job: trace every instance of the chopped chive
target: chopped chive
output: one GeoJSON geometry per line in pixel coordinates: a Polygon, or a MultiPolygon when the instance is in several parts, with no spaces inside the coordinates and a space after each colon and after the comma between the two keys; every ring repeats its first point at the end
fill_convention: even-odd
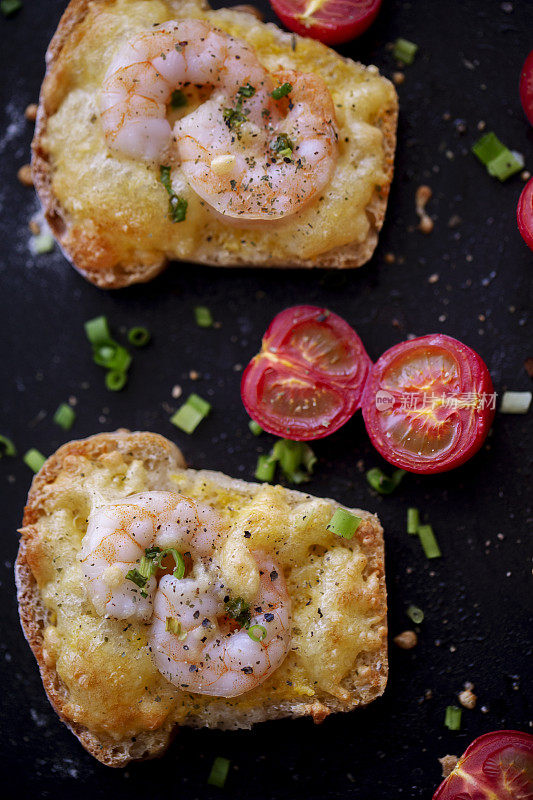
{"type": "Polygon", "coordinates": [[[128,340],[133,346],[138,347],[143,347],[148,344],[151,338],[151,334],[146,328],[141,326],[131,328],[128,332],[128,340]]]}
{"type": "Polygon", "coordinates": [[[420,525],[418,529],[418,533],[426,558],[431,559],[441,557],[441,552],[433,531],[432,526],[428,524],[429,525],[420,525]]]}
{"type": "Polygon", "coordinates": [[[407,509],[407,533],[412,535],[418,533],[418,529],[420,524],[419,511],[417,508],[412,507],[407,509]]]}
{"type": "Polygon", "coordinates": [[[212,327],[213,324],[213,320],[211,312],[209,308],[205,306],[197,306],[194,310],[195,317],[196,323],[199,327],[206,328],[212,327]]]}
{"type": "Polygon", "coordinates": [[[271,93],[272,99],[278,100],[286,96],[291,92],[293,87],[290,83],[286,82],[279,86],[274,89],[271,93]]]}
{"type": "Polygon", "coordinates": [[[170,422],[185,432],[191,434],[205,417],[207,416],[211,409],[211,405],[196,394],[191,394],[187,400],[170,419],[170,422]]]}
{"type": "Polygon", "coordinates": [[[173,91],[171,95],[170,103],[171,107],[176,109],[187,105],[188,102],[187,97],[184,92],[178,89],[173,91]]]}
{"type": "Polygon", "coordinates": [[[399,37],[394,44],[393,50],[393,54],[396,59],[406,65],[411,65],[413,62],[419,46],[408,40],[399,37]]]}
{"type": "Polygon", "coordinates": [[[462,709],[456,706],[449,706],[446,709],[444,723],[447,728],[452,731],[456,731],[460,730],[461,726],[462,709]]]}
{"type": "Polygon", "coordinates": [[[366,472],[367,480],[371,487],[375,489],[379,493],[385,495],[391,494],[397,487],[405,474],[405,470],[395,470],[391,477],[386,476],[380,468],[373,468],[366,472]]]}
{"type": "Polygon", "coordinates": [[[348,540],[352,539],[357,529],[362,522],[361,518],[342,508],[337,508],[326,528],[327,530],[343,538],[348,540]]]}
{"type": "Polygon", "coordinates": [[[259,642],[265,639],[267,635],[267,631],[265,627],[259,624],[249,626],[248,630],[248,634],[251,639],[256,642],[259,642]]]}
{"type": "Polygon", "coordinates": [[[160,180],[168,194],[169,198],[169,217],[174,224],[185,220],[188,205],[188,201],[175,193],[172,187],[171,178],[171,166],[160,166],[160,180]]]}
{"type": "Polygon", "coordinates": [[[23,5],[21,0],[0,0],[0,11],[6,18],[11,16],[21,9],[23,5]]]}
{"type": "Polygon", "coordinates": [[[115,370],[110,370],[106,375],[105,379],[105,383],[108,390],[113,391],[120,391],[125,385],[127,381],[127,376],[126,372],[115,370]]]}
{"type": "Polygon", "coordinates": [[[0,458],[3,456],[16,456],[17,453],[16,448],[12,440],[5,436],[0,435],[0,458]]]}
{"type": "Polygon", "coordinates": [[[115,343],[111,336],[106,316],[101,316],[85,322],[85,329],[86,335],[89,341],[95,348],[104,345],[114,345],[115,343]]]}
{"type": "Polygon", "coordinates": [[[229,598],[225,603],[224,608],[225,614],[234,620],[243,628],[248,629],[250,625],[251,617],[250,604],[241,597],[234,598],[229,598]]]}
{"type": "Polygon", "coordinates": [[[260,455],[258,458],[255,474],[255,478],[260,481],[267,482],[272,482],[274,478],[276,462],[272,458],[270,455],[260,455]]]}
{"type": "Polygon", "coordinates": [[[176,566],[172,573],[174,577],[181,580],[185,574],[185,564],[183,556],[173,548],[169,550],[171,551],[175,561],[176,566]]]}
{"type": "Polygon", "coordinates": [[[262,427],[254,420],[250,420],[248,425],[250,430],[254,436],[259,436],[263,431],[262,427]]]}
{"type": "Polygon", "coordinates": [[[126,580],[132,581],[134,583],[140,588],[144,588],[146,584],[148,579],[146,576],[142,575],[140,571],[136,568],[128,571],[126,575],[126,580]]]}
{"type": "Polygon", "coordinates": [[[53,237],[50,233],[42,233],[31,237],[30,242],[30,250],[36,255],[41,255],[52,252],[54,249],[55,241],[53,237]]]}
{"type": "Polygon", "coordinates": [[[523,169],[525,161],[523,155],[515,151],[511,151],[507,149],[488,163],[487,170],[490,175],[497,178],[502,182],[523,169]]]}
{"type": "Polygon", "coordinates": [[[70,405],[63,403],[57,408],[53,418],[54,423],[55,423],[65,430],[70,430],[75,420],[76,416],[75,412],[70,405]]]}
{"type": "Polygon", "coordinates": [[[410,605],[407,610],[407,615],[413,623],[418,625],[422,623],[424,619],[424,612],[418,607],[414,605],[410,605]]]}
{"type": "Polygon", "coordinates": [[[500,413],[509,414],[526,414],[529,410],[533,396],[531,391],[518,392],[514,391],[506,391],[503,395],[500,407],[500,413]]]}
{"type": "Polygon", "coordinates": [[[223,757],[217,757],[214,761],[207,783],[220,788],[224,787],[228,775],[230,764],[230,760],[223,757]]]}
{"type": "Polygon", "coordinates": [[[27,451],[23,457],[23,460],[26,465],[36,473],[40,470],[46,461],[46,457],[35,448],[31,448],[31,449],[27,451]]]}
{"type": "Polygon", "coordinates": [[[254,87],[249,83],[242,86],[238,89],[237,95],[242,98],[249,98],[255,95],[256,91],[255,87],[254,87]]]}

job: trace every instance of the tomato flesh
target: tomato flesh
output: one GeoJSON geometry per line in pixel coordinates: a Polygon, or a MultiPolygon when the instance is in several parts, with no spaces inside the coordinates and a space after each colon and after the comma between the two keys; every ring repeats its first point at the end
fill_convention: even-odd
{"type": "Polygon", "coordinates": [[[440,786],[434,795],[433,800],[533,800],[533,738],[530,734],[514,731],[496,731],[477,738],[467,749],[452,772],[440,786]]]}
{"type": "Polygon", "coordinates": [[[479,449],[489,430],[494,414],[495,397],[489,373],[481,358],[472,350],[456,340],[442,334],[434,334],[396,345],[385,353],[374,365],[364,393],[362,407],[366,428],[374,446],[387,461],[403,469],[418,473],[434,473],[449,470],[463,463],[479,449]]]}
{"type": "Polygon", "coordinates": [[[517,210],[517,220],[519,229],[522,236],[529,248],[533,250],[533,178],[531,178],[524,188],[519,199],[517,210]]]}
{"type": "Polygon", "coordinates": [[[306,440],[320,438],[332,433],[347,421],[360,406],[364,385],[371,366],[371,362],[357,334],[343,319],[325,309],[308,306],[298,306],[284,310],[274,318],[263,339],[261,352],[251,361],[244,373],[241,385],[241,394],[247,413],[268,432],[294,440],[306,440]]]}
{"type": "Polygon", "coordinates": [[[328,45],[344,43],[360,35],[370,26],[377,16],[381,5],[381,0],[270,0],[275,12],[289,30],[305,36],[317,39],[328,45]]]}
{"type": "Polygon", "coordinates": [[[525,113],[530,123],[533,125],[533,49],[529,54],[522,68],[520,78],[520,96],[522,105],[525,113]]]}

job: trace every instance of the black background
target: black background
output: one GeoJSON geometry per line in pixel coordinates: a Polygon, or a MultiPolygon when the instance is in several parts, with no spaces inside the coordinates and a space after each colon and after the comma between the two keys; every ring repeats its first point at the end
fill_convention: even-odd
{"type": "MultiPolygon", "coordinates": [[[[375,256],[366,267],[352,272],[222,270],[175,264],[149,285],[106,293],[83,281],[58,252],[33,258],[28,249],[28,220],[38,207],[33,192],[17,183],[16,168],[28,161],[32,126],[23,119],[24,106],[37,99],[45,49],[65,6],[64,0],[26,1],[23,11],[10,21],[0,17],[0,232],[2,380],[1,432],[13,438],[21,454],[33,445],[48,455],[66,440],[120,427],[158,431],[179,443],[191,465],[222,470],[251,480],[258,453],[270,449],[271,436],[251,437],[239,394],[240,366],[257,351],[263,331],[274,314],[292,303],[322,304],[341,314],[357,329],[373,359],[408,335],[441,332],[455,336],[478,351],[489,366],[497,391],[532,388],[522,363],[533,351],[528,315],[533,259],[516,230],[515,207],[523,182],[518,175],[503,185],[488,175],[469,151],[482,121],[533,167],[533,133],[521,110],[517,88],[520,66],[533,45],[533,3],[489,0],[386,2],[372,31],[341,51],[390,75],[397,68],[386,44],[401,36],[419,44],[419,54],[399,89],[401,112],[396,170],[385,227],[375,256]],[[153,332],[153,344],[136,354],[126,390],[109,394],[83,334],[83,320],[106,313],[117,336],[130,325],[144,324],[153,332]],[[190,438],[173,428],[167,419],[178,404],[170,395],[175,383],[212,401],[213,413],[190,438]],[[435,231],[428,237],[417,231],[413,195],[422,182],[435,191],[427,210],[435,219],[435,231]],[[76,396],[77,420],[69,436],[50,419],[59,403],[76,396]],[[193,307],[207,304],[222,327],[203,331],[194,324],[193,307]],[[462,221],[454,228],[447,224],[454,214],[462,221]],[[190,381],[189,370],[199,371],[201,379],[190,381]]],[[[319,727],[304,719],[263,724],[250,732],[180,731],[165,759],[114,771],[97,763],[59,721],[45,699],[34,660],[19,629],[12,573],[19,521],[32,474],[19,458],[0,461],[0,484],[3,488],[1,586],[2,784],[6,796],[52,798],[221,797],[221,791],[205,785],[215,755],[231,757],[233,767],[224,792],[236,798],[428,798],[440,780],[439,755],[461,752],[476,735],[499,728],[529,729],[531,716],[526,682],[530,663],[527,529],[531,522],[531,417],[497,415],[487,446],[462,469],[435,477],[407,476],[395,496],[376,497],[355,462],[387,467],[370,447],[359,415],[340,432],[315,445],[319,461],[309,491],[378,512],[385,528],[391,636],[410,626],[405,609],[413,602],[426,611],[417,648],[407,652],[390,645],[390,679],[385,696],[364,710],[332,717],[319,727]],[[427,562],[417,540],[404,532],[407,506],[416,504],[435,527],[443,559],[427,562]],[[477,709],[463,712],[463,729],[457,734],[444,729],[444,712],[466,680],[475,683],[477,709]]]]}

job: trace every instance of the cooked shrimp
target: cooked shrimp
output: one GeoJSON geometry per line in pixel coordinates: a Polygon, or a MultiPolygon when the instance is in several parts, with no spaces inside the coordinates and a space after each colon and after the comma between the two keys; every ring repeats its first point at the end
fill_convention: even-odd
{"type": "Polygon", "coordinates": [[[173,684],[189,692],[214,696],[233,697],[249,691],[264,682],[282,663],[290,649],[290,600],[281,569],[271,557],[256,550],[253,554],[259,571],[259,589],[250,609],[251,615],[249,628],[234,629],[224,616],[224,587],[221,580],[213,581],[208,570],[199,564],[193,578],[182,580],[166,575],[161,580],[154,604],[154,618],[151,629],[150,645],[155,663],[161,673],[173,684]]]}
{"type": "Polygon", "coordinates": [[[146,550],[155,546],[163,549],[172,547],[181,552],[189,552],[194,557],[210,558],[224,529],[213,508],[198,503],[181,495],[162,491],[138,493],[119,503],[102,506],[91,512],[80,555],[85,582],[97,612],[119,619],[133,618],[148,620],[152,614],[154,593],[157,583],[153,574],[142,587],[126,577],[129,571],[137,568],[146,550]]]}
{"type": "Polygon", "coordinates": [[[276,74],[276,83],[289,83],[292,88],[286,99],[273,100],[274,79],[260,63],[254,51],[244,42],[197,20],[166,22],[136,36],[120,49],[105,77],[101,97],[101,115],[104,134],[110,148],[127,156],[157,163],[179,163],[192,189],[213,208],[226,217],[242,220],[278,219],[294,213],[319,194],[331,178],[337,160],[337,134],[332,98],[323,80],[317,75],[286,71],[276,74]],[[178,120],[172,131],[165,114],[173,91],[188,84],[212,87],[212,96],[194,111],[178,120]]]}

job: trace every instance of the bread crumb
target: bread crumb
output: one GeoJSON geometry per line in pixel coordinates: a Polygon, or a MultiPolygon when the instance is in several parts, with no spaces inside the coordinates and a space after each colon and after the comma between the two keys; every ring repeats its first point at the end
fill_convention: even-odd
{"type": "Polygon", "coordinates": [[[200,377],[200,373],[195,370],[191,370],[189,373],[189,378],[194,381],[199,379],[200,377]]]}
{"type": "Polygon", "coordinates": [[[18,180],[25,186],[33,186],[33,179],[32,172],[30,163],[25,165],[21,166],[17,173],[18,180]]]}
{"type": "Polygon", "coordinates": [[[442,777],[447,778],[451,773],[457,764],[458,762],[458,757],[454,755],[446,755],[443,757],[438,759],[441,765],[442,769],[442,777]]]}
{"type": "Polygon", "coordinates": [[[420,185],[416,191],[415,200],[416,208],[416,212],[420,220],[418,228],[422,233],[427,234],[431,233],[434,228],[434,223],[430,216],[426,213],[425,208],[433,193],[431,188],[426,185],[420,185]]]}
{"type": "Polygon", "coordinates": [[[39,223],[35,220],[31,219],[28,225],[29,229],[32,234],[37,235],[40,233],[41,229],[39,223]]]}
{"type": "Polygon", "coordinates": [[[528,181],[531,177],[531,172],[525,170],[523,171],[522,171],[520,176],[523,181],[528,181]]]}
{"type": "Polygon", "coordinates": [[[533,357],[528,357],[524,362],[524,367],[529,377],[533,378],[533,357]]]}
{"type": "Polygon", "coordinates": [[[384,259],[385,263],[390,264],[391,264],[395,263],[396,259],[395,255],[390,252],[385,254],[384,259]]]}
{"type": "Polygon", "coordinates": [[[476,707],[477,698],[475,694],[469,689],[465,689],[458,694],[458,699],[461,705],[468,709],[472,709],[476,707]]]}
{"type": "Polygon", "coordinates": [[[171,391],[171,395],[174,399],[178,399],[182,394],[182,387],[179,385],[174,385],[171,391]]]}
{"type": "Polygon", "coordinates": [[[408,650],[414,648],[417,644],[418,640],[417,635],[413,630],[407,630],[396,636],[393,640],[396,645],[402,649],[408,650]]]}
{"type": "Polygon", "coordinates": [[[251,15],[255,16],[258,20],[263,21],[264,17],[263,13],[259,9],[254,6],[246,4],[232,6],[232,11],[238,11],[251,14],[251,15]]]}
{"type": "Polygon", "coordinates": [[[428,283],[433,284],[437,282],[438,282],[439,278],[440,277],[438,273],[434,273],[428,277],[428,283]]]}
{"type": "Polygon", "coordinates": [[[400,85],[404,83],[405,79],[405,75],[403,72],[399,71],[395,71],[393,74],[393,81],[396,85],[400,85]]]}
{"type": "Polygon", "coordinates": [[[27,121],[35,122],[37,115],[38,109],[38,105],[34,103],[30,103],[26,108],[24,114],[27,121]]]}

